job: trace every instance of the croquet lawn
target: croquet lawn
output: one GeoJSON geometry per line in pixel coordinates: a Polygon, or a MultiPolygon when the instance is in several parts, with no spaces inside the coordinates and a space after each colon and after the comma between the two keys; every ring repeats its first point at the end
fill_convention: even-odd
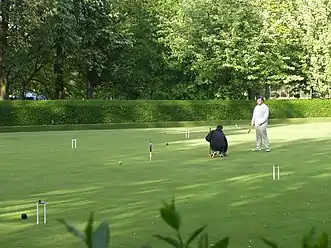
{"type": "Polygon", "coordinates": [[[315,225],[318,231],[331,232],[331,206],[330,202],[331,174],[331,123],[277,125],[269,127],[269,135],[272,146],[272,153],[250,151],[255,145],[255,130],[247,135],[247,128],[223,127],[230,143],[229,156],[225,159],[208,157],[209,145],[203,140],[210,127],[191,128],[190,139],[185,139],[185,128],[134,129],[97,131],[38,132],[32,133],[12,133],[0,134],[0,180],[1,184],[0,197],[0,247],[51,248],[65,247],[70,248],[85,247],[77,238],[67,233],[63,225],[57,222],[57,218],[64,218],[82,230],[90,213],[94,210],[97,221],[108,221],[111,227],[111,247],[139,247],[144,244],[150,244],[154,247],[169,247],[152,237],[153,234],[169,235],[173,233],[159,217],[159,210],[163,200],[169,200],[175,195],[178,209],[182,215],[182,231],[185,238],[194,229],[206,224],[212,242],[225,236],[230,235],[230,247],[266,247],[260,240],[261,235],[278,242],[283,247],[300,247],[302,234],[315,225]],[[39,200],[47,201],[48,224],[36,225],[35,203],[39,200]],[[272,164],[280,165],[280,181],[272,181],[272,164]],[[154,149],[152,162],[149,162],[149,138],[152,139],[154,149]],[[71,137],[77,137],[77,151],[71,149],[71,137]],[[21,213],[28,213],[28,220],[20,220],[21,213]]]}

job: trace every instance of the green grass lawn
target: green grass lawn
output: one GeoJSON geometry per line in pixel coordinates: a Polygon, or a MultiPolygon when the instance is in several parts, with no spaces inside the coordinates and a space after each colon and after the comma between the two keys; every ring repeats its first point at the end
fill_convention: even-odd
{"type": "Polygon", "coordinates": [[[227,235],[231,236],[230,247],[248,247],[249,242],[253,248],[266,247],[260,240],[260,235],[279,242],[284,247],[299,247],[302,234],[315,225],[320,231],[331,231],[330,207],[331,165],[330,153],[331,123],[276,125],[269,128],[269,135],[273,149],[271,153],[254,153],[250,150],[255,147],[255,132],[247,133],[247,128],[241,129],[226,125],[225,130],[230,144],[229,157],[225,159],[212,159],[208,157],[208,144],[203,140],[210,127],[191,128],[191,138],[186,141],[183,128],[135,129],[100,131],[84,131],[17,133],[0,134],[0,180],[2,186],[0,192],[0,247],[51,248],[63,247],[70,248],[85,247],[76,238],[67,233],[64,227],[55,220],[62,217],[82,229],[91,211],[97,211],[95,216],[98,221],[107,221],[111,224],[112,238],[112,247],[139,247],[147,242],[154,247],[166,247],[151,236],[156,233],[167,234],[173,233],[159,218],[159,209],[163,200],[170,200],[172,196],[176,196],[178,208],[182,215],[184,236],[202,224],[207,224],[212,241],[227,235]],[[48,201],[48,224],[35,225],[35,204],[39,199],[48,201]],[[280,164],[281,174],[281,181],[272,181],[272,164],[280,164]],[[148,138],[152,138],[154,148],[153,161],[149,163],[148,138]],[[77,151],[71,151],[71,139],[74,135],[77,139],[77,151]],[[25,212],[29,217],[27,221],[20,220],[20,215],[25,212]]]}

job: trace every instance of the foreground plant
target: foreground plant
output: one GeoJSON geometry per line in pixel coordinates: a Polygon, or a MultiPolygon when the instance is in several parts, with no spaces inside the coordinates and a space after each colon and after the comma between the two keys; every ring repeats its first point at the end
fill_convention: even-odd
{"type": "Polygon", "coordinates": [[[73,226],[69,224],[66,220],[62,219],[58,219],[58,221],[66,226],[68,232],[72,233],[74,235],[84,242],[88,248],[107,248],[109,247],[110,239],[110,229],[108,223],[103,222],[99,226],[94,232],[93,229],[93,224],[94,218],[93,220],[94,215],[92,211],[89,218],[88,222],[85,228],[84,232],[82,232],[77,229],[73,226]]]}
{"type": "Polygon", "coordinates": [[[225,237],[214,244],[210,246],[209,241],[208,234],[202,232],[206,229],[207,225],[205,225],[193,231],[189,238],[185,242],[180,232],[181,223],[181,219],[180,215],[177,211],[175,206],[175,202],[174,197],[170,204],[164,202],[164,206],[160,210],[160,214],[162,219],[166,222],[168,226],[175,230],[176,234],[176,238],[158,235],[152,235],[156,238],[163,241],[176,248],[189,248],[194,240],[198,239],[198,248],[210,248],[208,247],[217,248],[224,248],[228,247],[229,243],[229,237],[225,237]]]}
{"type": "MultiPolygon", "coordinates": [[[[170,203],[171,204],[165,203],[160,210],[160,215],[164,222],[170,227],[175,230],[175,238],[167,236],[157,235],[152,235],[156,238],[165,242],[175,248],[191,248],[192,242],[196,240],[198,241],[197,248],[227,248],[229,245],[229,237],[227,236],[212,245],[210,243],[208,233],[204,232],[207,226],[207,224],[195,230],[185,241],[180,232],[181,224],[181,219],[180,215],[176,209],[174,197],[170,203]]],[[[65,225],[68,231],[84,242],[88,248],[108,248],[110,244],[110,229],[108,224],[104,222],[100,224],[98,228],[93,232],[93,211],[89,218],[83,233],[68,223],[63,219],[58,219],[58,221],[65,225]]],[[[309,233],[303,236],[301,248],[329,248],[329,243],[328,236],[325,232],[317,236],[315,228],[312,228],[309,233]]],[[[279,248],[278,244],[263,237],[262,240],[268,247],[275,248],[279,248]]],[[[141,248],[151,248],[148,244],[141,248]]]]}
{"type": "MultiPolygon", "coordinates": [[[[312,228],[308,233],[303,236],[302,243],[302,248],[329,248],[329,241],[328,234],[324,232],[319,236],[316,233],[316,229],[314,228],[312,228]]],[[[267,245],[272,248],[279,248],[278,244],[263,237],[262,236],[262,241],[267,245]]]]}

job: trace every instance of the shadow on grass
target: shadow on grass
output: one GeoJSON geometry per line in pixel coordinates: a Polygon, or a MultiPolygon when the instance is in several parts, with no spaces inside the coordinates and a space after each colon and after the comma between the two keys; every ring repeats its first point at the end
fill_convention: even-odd
{"type": "MultiPolygon", "coordinates": [[[[331,147],[328,140],[306,139],[288,143],[286,142],[276,145],[271,153],[266,153],[262,151],[257,153],[252,152],[248,149],[242,147],[249,147],[250,142],[232,146],[229,157],[223,159],[219,158],[211,159],[207,157],[205,153],[201,154],[201,148],[192,148],[191,151],[194,155],[182,162],[180,166],[175,166],[171,168],[174,175],[172,179],[173,181],[182,177],[183,172],[197,176],[195,183],[190,183],[185,186],[180,186],[177,190],[201,189],[203,192],[208,186],[212,186],[215,182],[210,180],[212,177],[218,184],[224,176],[228,176],[224,180],[227,186],[236,186],[254,187],[262,183],[270,183],[272,175],[272,164],[280,164],[282,180],[288,183],[287,178],[300,180],[306,177],[306,180],[321,178],[325,180],[331,177],[331,167],[328,162],[328,151],[331,147]],[[213,176],[220,173],[220,178],[213,176]],[[312,144],[315,146],[312,150],[312,144]]],[[[156,191],[145,187],[144,192],[148,195],[149,189],[153,195],[156,191]]],[[[297,183],[302,182],[294,182],[296,185],[292,187],[297,188],[297,183]]],[[[174,163],[170,159],[169,163],[174,163]]]]}
{"type": "Polygon", "coordinates": [[[1,211],[0,218],[4,220],[1,221],[9,221],[17,218],[22,213],[25,211],[35,217],[36,211],[36,203],[40,200],[45,201],[49,204],[47,206],[51,208],[47,210],[51,213],[51,217],[53,209],[69,206],[73,207],[74,205],[80,206],[80,204],[83,200],[84,197],[95,194],[104,188],[99,184],[91,186],[87,186],[80,188],[74,189],[56,190],[25,196],[23,200],[9,200],[0,202],[0,207],[1,211]]]}
{"type": "Polygon", "coordinates": [[[2,201],[0,208],[1,212],[0,219],[1,234],[4,238],[0,242],[0,244],[6,244],[11,247],[17,247],[23,244],[27,247],[45,247],[46,243],[54,245],[54,243],[65,242],[67,244],[76,244],[80,243],[73,239],[71,235],[66,233],[62,226],[56,221],[56,218],[65,218],[80,224],[81,227],[85,225],[86,218],[82,218],[83,215],[88,216],[89,212],[93,210],[93,205],[96,203],[89,198],[91,197],[86,198],[87,194],[90,196],[97,193],[103,188],[98,185],[96,186],[86,187],[69,190],[58,190],[36,194],[29,196],[24,196],[24,200],[20,200],[2,201]],[[36,204],[39,199],[47,201],[47,224],[43,224],[43,206],[39,207],[40,215],[40,224],[36,226],[36,204]],[[22,213],[28,214],[28,219],[22,220],[20,217],[22,213]],[[45,243],[42,243],[43,238],[45,238],[45,243]],[[32,240],[38,240],[37,244],[32,240]]]}
{"type": "Polygon", "coordinates": [[[160,187],[146,187],[143,181],[136,182],[143,187],[143,188],[127,195],[129,197],[138,197],[141,195],[148,195],[145,197],[152,197],[159,193],[166,198],[175,195],[179,198],[184,197],[186,201],[206,201],[215,199],[215,197],[232,197],[219,188],[226,189],[230,192],[236,192],[243,189],[257,195],[249,199],[239,199],[228,205],[232,207],[237,207],[246,205],[253,202],[262,202],[268,199],[277,199],[293,191],[302,190],[312,184],[319,188],[327,188],[328,182],[331,176],[331,169],[327,162],[328,160],[328,154],[323,151],[331,147],[327,140],[322,140],[308,139],[287,144],[283,143],[270,153],[265,152],[255,153],[249,151],[237,150],[236,146],[233,147],[233,152],[228,158],[224,159],[219,158],[213,159],[204,158],[202,161],[209,161],[209,164],[195,163],[197,156],[192,157],[180,166],[171,168],[173,176],[166,186],[162,183],[162,187],[171,186],[168,184],[181,185],[177,187],[173,186],[171,191],[166,194],[162,193],[164,190],[160,187]],[[272,174],[271,170],[274,163],[281,165],[281,180],[276,182],[272,180],[272,174]],[[311,156],[317,154],[325,154],[318,159],[311,160],[311,156]],[[190,178],[186,184],[179,179],[184,179],[183,172],[190,178]],[[235,160],[236,157],[245,158],[241,161],[235,160]],[[304,159],[298,164],[298,158],[304,159]],[[314,150],[310,149],[313,142],[314,150]],[[280,147],[283,151],[277,151],[280,147]],[[294,143],[296,149],[293,148],[294,143]],[[260,191],[260,195],[256,194],[260,191]]]}
{"type": "MultiPolygon", "coordinates": [[[[28,240],[32,244],[31,237],[40,237],[59,234],[64,236],[65,232],[62,226],[55,222],[55,218],[62,217],[77,224],[82,229],[89,211],[96,210],[104,218],[111,220],[111,228],[118,239],[117,244],[126,241],[130,244],[150,236],[156,231],[164,230],[158,217],[158,209],[161,204],[161,200],[176,196],[178,206],[191,226],[196,226],[206,223],[231,233],[234,237],[238,237],[235,232],[240,228],[245,228],[246,223],[262,223],[269,226],[273,225],[271,216],[276,216],[286,232],[286,225],[292,221],[305,225],[305,218],[309,217],[319,221],[326,216],[322,213],[328,206],[325,202],[329,194],[329,190],[331,174],[328,152],[331,147],[329,140],[305,139],[292,142],[284,142],[275,144],[271,153],[260,152],[254,153],[246,149],[253,142],[244,142],[240,144],[231,146],[230,156],[225,159],[218,158],[212,159],[207,157],[206,150],[199,147],[192,147],[184,157],[184,152],[179,154],[182,160],[172,153],[167,163],[143,167],[127,167],[136,177],[128,177],[128,181],[118,182],[122,192],[113,193],[114,189],[106,181],[93,185],[87,185],[83,188],[49,191],[29,196],[22,200],[1,202],[0,207],[3,214],[0,221],[8,227],[2,232],[9,244],[13,244],[14,240],[28,240]],[[49,209],[50,223],[44,227],[34,225],[35,202],[39,199],[49,201],[49,209]],[[279,164],[281,169],[281,179],[273,182],[271,168],[273,164],[279,164]],[[30,205],[29,214],[30,218],[25,222],[18,219],[22,211],[29,209],[21,204],[30,205]],[[229,221],[227,227],[219,227],[219,222],[229,221]],[[134,229],[138,234],[132,235],[134,229]]],[[[44,238],[49,245],[58,241],[44,238]]]]}

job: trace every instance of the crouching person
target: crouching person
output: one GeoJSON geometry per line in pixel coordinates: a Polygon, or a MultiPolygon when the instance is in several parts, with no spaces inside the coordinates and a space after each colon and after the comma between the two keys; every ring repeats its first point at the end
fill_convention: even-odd
{"type": "Polygon", "coordinates": [[[226,137],[223,132],[223,128],[222,125],[218,125],[215,130],[210,131],[206,137],[205,136],[206,141],[210,143],[211,154],[209,155],[213,158],[218,154],[221,156],[219,157],[223,157],[227,155],[228,146],[228,142],[226,137]]]}

